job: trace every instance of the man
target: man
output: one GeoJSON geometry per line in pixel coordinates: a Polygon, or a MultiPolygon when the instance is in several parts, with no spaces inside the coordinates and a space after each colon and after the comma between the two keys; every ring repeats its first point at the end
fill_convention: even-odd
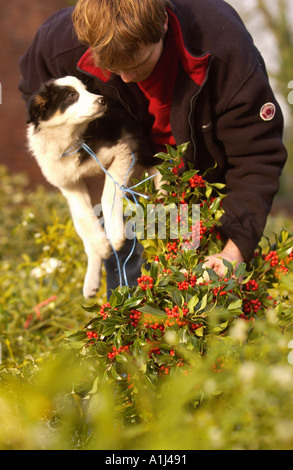
{"type": "MultiPolygon", "coordinates": [[[[222,0],[110,0],[79,0],[74,10],[72,23],[72,8],[66,8],[50,17],[39,30],[30,48],[20,61],[22,76],[20,88],[26,100],[46,79],[72,74],[83,80],[91,91],[119,100],[132,115],[150,129],[153,141],[159,152],[166,143],[173,145],[190,142],[186,156],[201,173],[218,164],[208,178],[214,182],[225,182],[228,191],[224,203],[225,214],[221,220],[221,230],[227,241],[222,253],[208,257],[205,264],[222,276],[224,272],[223,259],[233,262],[249,261],[265,228],[266,220],[279,185],[279,178],[287,156],[282,140],[283,124],[282,113],[269,84],[263,60],[252,39],[235,10],[222,0]]],[[[141,260],[139,251],[128,266],[132,280],[139,274],[141,260]]],[[[113,270],[113,260],[106,263],[108,273],[113,270]]],[[[107,280],[114,287],[113,276],[107,280]]]]}

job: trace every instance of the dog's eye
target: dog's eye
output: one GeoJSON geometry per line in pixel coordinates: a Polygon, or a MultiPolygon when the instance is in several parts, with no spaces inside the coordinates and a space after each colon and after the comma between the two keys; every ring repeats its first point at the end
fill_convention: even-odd
{"type": "Polygon", "coordinates": [[[79,95],[76,91],[73,91],[69,92],[66,98],[68,100],[77,100],[79,96],[79,95]]]}

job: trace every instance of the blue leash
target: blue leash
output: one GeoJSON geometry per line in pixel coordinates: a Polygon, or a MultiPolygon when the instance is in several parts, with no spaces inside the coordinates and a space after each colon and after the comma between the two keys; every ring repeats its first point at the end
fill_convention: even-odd
{"type": "MultiPolygon", "coordinates": [[[[115,202],[116,191],[116,187],[118,187],[122,193],[123,196],[127,201],[130,207],[131,207],[130,201],[126,195],[126,193],[131,194],[134,200],[136,207],[140,206],[139,205],[136,196],[142,197],[148,200],[148,196],[139,193],[133,190],[156,175],[152,175],[142,181],[131,187],[127,189],[126,184],[127,178],[135,163],[135,157],[132,152],[132,163],[125,177],[124,185],[120,186],[119,184],[106,169],[101,163],[97,156],[89,146],[84,142],[77,149],[71,150],[74,148],[72,147],[67,151],[62,154],[61,157],[66,157],[78,153],[82,148],[99,164],[101,168],[108,177],[113,181],[114,185],[114,194],[110,220],[111,220],[114,208],[115,202]]],[[[136,238],[134,237],[132,249],[123,264],[123,268],[122,268],[125,286],[129,287],[126,272],[126,266],[133,253],[135,249],[136,243],[136,238]]],[[[119,258],[117,253],[113,246],[110,237],[109,239],[110,244],[115,256],[118,268],[119,278],[120,287],[122,287],[122,276],[119,258]]]]}

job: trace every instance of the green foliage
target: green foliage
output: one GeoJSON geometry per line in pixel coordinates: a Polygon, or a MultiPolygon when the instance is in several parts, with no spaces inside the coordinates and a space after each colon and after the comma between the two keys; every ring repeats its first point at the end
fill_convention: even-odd
{"type": "MultiPolygon", "coordinates": [[[[3,223],[0,229],[0,265],[1,287],[0,310],[0,340],[2,347],[2,360],[5,364],[18,366],[24,362],[27,355],[38,357],[48,352],[64,338],[64,330],[78,327],[86,320],[80,306],[84,300],[81,294],[86,261],[82,245],[75,232],[66,203],[62,196],[56,192],[49,192],[41,188],[31,194],[25,191],[27,181],[23,175],[10,176],[2,166],[1,175],[0,203],[3,223]]],[[[105,286],[101,291],[101,299],[105,298],[105,286]]]]}
{"type": "MultiPolygon", "coordinates": [[[[277,235],[263,238],[251,262],[236,267],[226,262],[226,276],[221,279],[203,263],[207,254],[221,251],[223,244],[218,221],[222,213],[223,186],[207,184],[192,167],[180,177],[176,169],[185,150],[183,146],[161,155],[163,162],[160,169],[166,182],[164,199],[156,193],[147,201],[141,197],[140,206],[147,212],[147,204],[165,202],[166,212],[169,205],[185,206],[192,227],[190,205],[201,204],[201,224],[192,228],[200,235],[200,247],[195,250],[182,249],[187,241],[181,234],[177,238],[142,240],[145,250],[146,263],[136,288],[117,288],[107,303],[104,288],[95,302],[85,302],[80,295],[86,262],[82,246],[74,231],[62,198],[39,190],[13,209],[17,217],[16,243],[9,234],[14,229],[12,220],[3,235],[9,256],[0,260],[4,287],[1,302],[1,340],[3,356],[0,377],[0,408],[1,412],[0,449],[105,449],[110,450],[161,449],[291,449],[293,444],[293,373],[290,346],[293,316],[292,235],[284,229],[277,235]]],[[[149,180],[140,187],[139,192],[153,193],[149,180]]],[[[11,180],[15,195],[21,184],[11,180]]],[[[4,195],[3,211],[8,203],[11,195],[4,195]]],[[[167,226],[170,230],[170,220],[167,215],[167,226]]]]}

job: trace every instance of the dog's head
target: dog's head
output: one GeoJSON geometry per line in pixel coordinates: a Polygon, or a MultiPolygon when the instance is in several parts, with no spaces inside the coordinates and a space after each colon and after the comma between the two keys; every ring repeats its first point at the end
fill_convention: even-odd
{"type": "Polygon", "coordinates": [[[42,85],[39,91],[32,96],[28,104],[26,124],[33,124],[36,130],[44,121],[49,126],[55,126],[62,125],[66,123],[75,125],[84,122],[88,122],[102,116],[106,110],[106,101],[104,97],[90,93],[86,89],[85,85],[75,77],[69,76],[58,79],[54,79],[49,81],[42,85]]]}

